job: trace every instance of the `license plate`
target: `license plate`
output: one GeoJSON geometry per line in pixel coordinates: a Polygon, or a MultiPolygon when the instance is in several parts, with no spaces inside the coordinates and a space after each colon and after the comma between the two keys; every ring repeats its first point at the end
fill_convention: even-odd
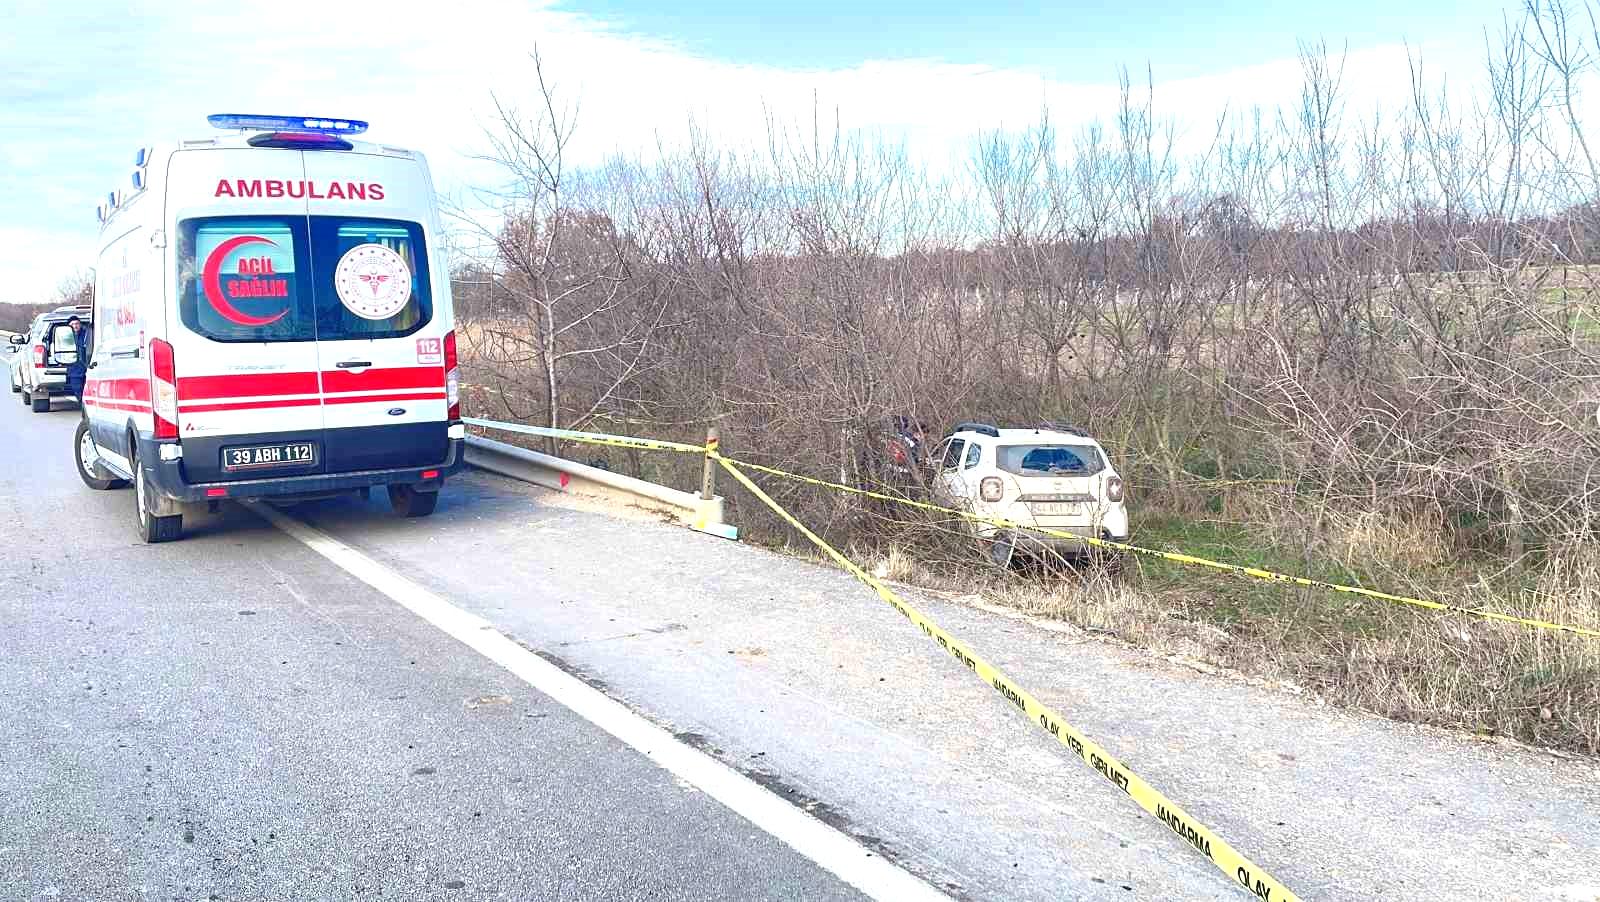
{"type": "Polygon", "coordinates": [[[1076,516],[1082,514],[1082,504],[1078,502],[1030,502],[1029,509],[1035,516],[1076,516]]]}
{"type": "Polygon", "coordinates": [[[302,466],[314,464],[316,460],[316,442],[294,442],[287,443],[223,449],[223,470],[231,472],[289,466],[302,466]]]}

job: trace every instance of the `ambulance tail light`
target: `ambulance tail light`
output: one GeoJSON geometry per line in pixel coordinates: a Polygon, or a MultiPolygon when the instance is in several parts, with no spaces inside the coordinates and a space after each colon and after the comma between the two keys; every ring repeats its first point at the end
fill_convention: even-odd
{"type": "Polygon", "coordinates": [[[33,364],[35,368],[41,368],[45,366],[46,352],[44,345],[40,344],[33,345],[33,364]]]}
{"type": "Polygon", "coordinates": [[[178,439],[178,409],[174,354],[172,346],[164,340],[155,339],[150,342],[150,386],[155,425],[155,439],[178,439]]]}
{"type": "Polygon", "coordinates": [[[453,330],[446,334],[444,341],[444,364],[446,376],[446,388],[448,409],[446,418],[453,420],[460,418],[459,382],[456,334],[453,330]]]}

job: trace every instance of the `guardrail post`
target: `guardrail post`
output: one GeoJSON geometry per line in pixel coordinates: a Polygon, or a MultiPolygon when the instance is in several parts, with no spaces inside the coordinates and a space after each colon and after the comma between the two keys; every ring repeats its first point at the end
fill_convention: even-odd
{"type": "Polygon", "coordinates": [[[716,471],[718,467],[709,452],[718,447],[719,439],[719,433],[717,427],[713,426],[708,428],[706,441],[707,455],[705,456],[700,497],[703,500],[709,501],[715,497],[716,471]]]}

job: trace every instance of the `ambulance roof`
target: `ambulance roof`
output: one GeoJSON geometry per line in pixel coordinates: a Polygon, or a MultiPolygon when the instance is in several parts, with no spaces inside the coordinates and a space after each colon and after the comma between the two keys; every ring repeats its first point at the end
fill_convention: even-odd
{"type": "MultiPolygon", "coordinates": [[[[419,159],[422,155],[405,148],[354,140],[354,136],[364,133],[369,126],[365,121],[350,119],[300,116],[276,116],[252,114],[215,114],[207,117],[208,124],[229,134],[179,140],[173,145],[174,150],[212,148],[269,148],[342,152],[419,159]]],[[[130,191],[126,189],[109,192],[104,203],[97,207],[96,214],[103,229],[122,207],[145,188],[148,182],[145,170],[153,160],[154,149],[148,147],[137,150],[130,191]]]]}

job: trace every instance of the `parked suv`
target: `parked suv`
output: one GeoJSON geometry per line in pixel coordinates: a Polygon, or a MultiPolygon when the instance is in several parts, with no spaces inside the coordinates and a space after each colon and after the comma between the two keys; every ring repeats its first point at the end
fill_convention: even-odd
{"type": "MultiPolygon", "coordinates": [[[[962,423],[932,450],[930,488],[937,502],[986,517],[1072,534],[1122,542],[1130,536],[1124,483],[1101,445],[1080,428],[1051,423],[1025,428],[998,428],[992,424],[962,423]]],[[[1094,549],[1086,543],[974,521],[970,526],[991,562],[1007,567],[1018,554],[1053,554],[1071,558],[1086,557],[1094,549]]]]}
{"type": "Polygon", "coordinates": [[[5,346],[10,353],[8,361],[8,368],[9,380],[12,393],[20,393],[22,389],[22,367],[29,365],[29,358],[26,349],[33,327],[37,323],[37,319],[26,332],[10,335],[5,346]]]}
{"type": "Polygon", "coordinates": [[[91,311],[89,307],[62,307],[38,317],[21,352],[23,359],[16,364],[23,404],[38,413],[50,411],[51,397],[68,395],[68,366],[76,362],[76,345],[73,332],[67,324],[70,317],[77,316],[87,325],[91,325],[91,311]]]}

